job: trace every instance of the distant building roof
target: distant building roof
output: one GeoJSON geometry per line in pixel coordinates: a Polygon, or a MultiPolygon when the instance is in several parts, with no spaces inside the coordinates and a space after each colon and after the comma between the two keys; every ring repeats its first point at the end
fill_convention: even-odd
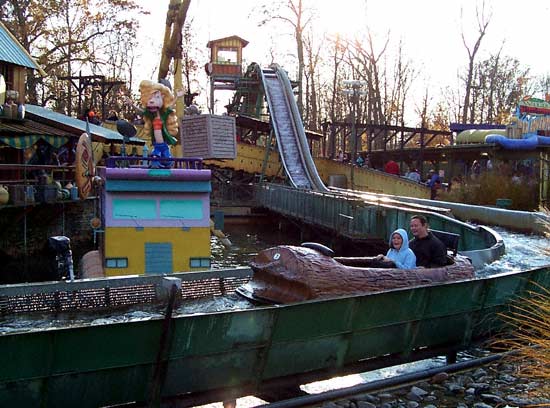
{"type": "Polygon", "coordinates": [[[207,43],[207,47],[210,48],[211,48],[214,43],[218,43],[223,41],[232,40],[237,40],[241,42],[243,48],[247,46],[249,43],[249,42],[238,36],[234,35],[232,36],[226,37],[214,40],[212,40],[207,43]]]}
{"type": "MultiPolygon", "coordinates": [[[[37,122],[43,123],[69,132],[79,134],[86,131],[86,122],[63,114],[58,113],[46,108],[35,105],[26,104],[26,113],[29,118],[37,122]]],[[[112,142],[123,143],[123,136],[119,133],[101,126],[89,124],[89,131],[92,136],[92,140],[100,142],[112,142]]],[[[129,143],[142,145],[146,143],[141,139],[137,137],[131,137],[129,143]]]]}
{"type": "Polygon", "coordinates": [[[0,20],[0,61],[2,61],[21,66],[34,69],[39,71],[41,75],[45,76],[45,73],[27,51],[22,46],[19,42],[0,20]]]}
{"type": "Polygon", "coordinates": [[[459,133],[465,130],[476,129],[484,130],[501,129],[506,129],[506,125],[483,124],[469,123],[465,124],[459,123],[450,123],[450,131],[459,133]]]}

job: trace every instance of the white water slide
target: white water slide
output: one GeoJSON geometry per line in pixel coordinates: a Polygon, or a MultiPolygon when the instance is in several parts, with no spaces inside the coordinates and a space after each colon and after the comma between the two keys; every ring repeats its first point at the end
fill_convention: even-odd
{"type": "Polygon", "coordinates": [[[283,165],[292,186],[296,188],[324,192],[328,190],[320,178],[309,149],[302,120],[300,116],[289,79],[285,71],[277,65],[273,65],[269,68],[260,70],[273,128],[275,134],[280,155],[283,165]]]}

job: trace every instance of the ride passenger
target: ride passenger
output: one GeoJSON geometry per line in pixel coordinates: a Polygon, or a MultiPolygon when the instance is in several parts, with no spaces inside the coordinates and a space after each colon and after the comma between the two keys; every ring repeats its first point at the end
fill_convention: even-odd
{"type": "Polygon", "coordinates": [[[403,229],[396,229],[390,236],[389,242],[390,248],[387,253],[382,259],[386,261],[393,261],[397,268],[402,269],[409,269],[416,268],[416,257],[413,251],[409,247],[409,242],[407,232],[403,229]]]}
{"type": "Polygon", "coordinates": [[[429,268],[434,267],[439,267],[447,265],[447,250],[445,245],[434,235],[429,230],[429,226],[426,218],[421,215],[415,215],[411,217],[410,226],[411,233],[414,237],[409,244],[410,249],[413,251],[416,257],[416,265],[429,268]]]}

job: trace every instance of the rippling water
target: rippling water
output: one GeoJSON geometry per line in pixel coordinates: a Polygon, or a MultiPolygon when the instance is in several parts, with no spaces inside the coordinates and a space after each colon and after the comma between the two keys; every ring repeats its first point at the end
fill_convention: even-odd
{"type": "Polygon", "coordinates": [[[477,272],[478,276],[487,276],[502,272],[516,272],[530,269],[550,264],[550,239],[536,235],[528,235],[511,232],[498,227],[493,229],[501,235],[504,241],[506,249],[505,255],[496,261],[477,272]]]}
{"type": "MultiPolygon", "coordinates": [[[[146,306],[142,305],[124,312],[117,311],[106,313],[80,313],[57,315],[40,315],[7,317],[0,319],[0,334],[31,330],[41,330],[59,327],[69,327],[85,325],[95,325],[162,318],[164,314],[164,306],[146,306]]],[[[216,238],[212,239],[213,268],[217,269],[241,266],[247,266],[249,261],[261,250],[282,243],[298,244],[297,239],[290,239],[271,227],[264,225],[229,226],[226,232],[233,244],[230,248],[225,248],[216,238]]],[[[550,264],[550,239],[538,236],[513,233],[500,228],[494,228],[502,235],[506,248],[506,254],[499,260],[477,272],[478,276],[487,276],[502,272],[519,271],[550,264]]],[[[251,303],[235,295],[225,296],[183,303],[174,312],[174,316],[186,315],[200,313],[245,309],[253,307],[251,303]]]]}
{"type": "MultiPolygon", "coordinates": [[[[212,238],[213,267],[218,269],[239,266],[246,266],[251,259],[261,250],[283,243],[296,245],[300,243],[296,238],[290,241],[279,233],[272,231],[264,226],[239,226],[228,229],[228,235],[235,246],[228,249],[223,247],[216,238],[212,238]]],[[[506,252],[503,257],[477,272],[478,276],[483,277],[503,272],[516,272],[550,264],[550,239],[536,235],[529,235],[512,232],[498,227],[492,228],[501,235],[505,244],[506,252]]]]}

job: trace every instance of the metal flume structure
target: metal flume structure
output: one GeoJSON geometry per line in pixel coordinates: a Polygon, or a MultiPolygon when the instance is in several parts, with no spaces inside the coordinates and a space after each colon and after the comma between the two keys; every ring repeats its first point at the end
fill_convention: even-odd
{"type": "Polygon", "coordinates": [[[302,120],[295,100],[290,81],[285,71],[275,64],[266,69],[261,69],[258,65],[255,70],[259,75],[263,85],[270,114],[271,121],[282,163],[291,184],[295,188],[318,191],[328,191],[318,173],[309,149],[302,120]]]}

